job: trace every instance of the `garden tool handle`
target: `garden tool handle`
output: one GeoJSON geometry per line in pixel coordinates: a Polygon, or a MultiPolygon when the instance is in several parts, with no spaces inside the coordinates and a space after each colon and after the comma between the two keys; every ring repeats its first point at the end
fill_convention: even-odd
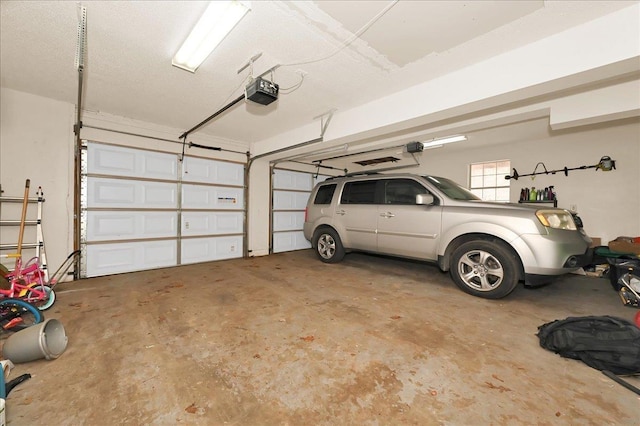
{"type": "Polygon", "coordinates": [[[22,211],[20,226],[18,238],[17,250],[17,254],[21,256],[22,245],[23,241],[23,237],[25,224],[28,201],[30,182],[28,178],[25,184],[25,188],[23,200],[22,211]]]}

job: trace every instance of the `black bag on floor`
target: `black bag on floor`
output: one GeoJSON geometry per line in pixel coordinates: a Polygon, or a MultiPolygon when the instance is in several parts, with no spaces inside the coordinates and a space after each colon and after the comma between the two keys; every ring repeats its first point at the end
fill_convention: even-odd
{"type": "Polygon", "coordinates": [[[538,336],[542,347],[558,354],[563,357],[580,360],[591,367],[601,371],[622,385],[639,394],[640,390],[614,375],[631,375],[640,373],[640,329],[634,324],[624,319],[610,316],[587,316],[585,317],[569,317],[563,320],[557,320],[538,327],[538,336]]]}
{"type": "Polygon", "coordinates": [[[543,325],[538,328],[538,336],[542,347],[552,351],[564,357],[581,360],[593,368],[600,370],[608,370],[615,374],[627,375],[640,373],[640,328],[625,319],[608,316],[589,316],[585,317],[570,317],[564,320],[557,320],[543,325]]]}

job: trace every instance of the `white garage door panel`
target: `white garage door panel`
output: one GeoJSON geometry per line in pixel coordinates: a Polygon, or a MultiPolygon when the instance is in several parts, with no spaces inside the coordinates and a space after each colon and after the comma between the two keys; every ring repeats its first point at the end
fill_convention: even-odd
{"type": "Polygon", "coordinates": [[[177,212],[164,212],[102,211],[87,211],[87,241],[94,241],[124,240],[133,239],[175,237],[177,234],[177,212]]]}
{"type": "Polygon", "coordinates": [[[273,187],[276,189],[286,189],[306,191],[311,191],[312,188],[311,183],[312,182],[310,174],[306,173],[275,169],[274,176],[273,187]]]}
{"type": "Polygon", "coordinates": [[[91,245],[87,246],[87,277],[92,277],[127,272],[173,266],[177,264],[176,240],[168,240],[166,241],[155,241],[91,245]]]}
{"type": "Polygon", "coordinates": [[[310,243],[305,239],[302,231],[304,223],[305,208],[314,184],[314,175],[310,173],[275,169],[273,179],[272,202],[272,251],[276,253],[310,248],[310,243]]]}
{"type": "Polygon", "coordinates": [[[182,206],[186,209],[231,209],[235,210],[244,208],[243,192],[243,188],[235,188],[219,187],[196,185],[184,184],[182,188],[182,206]]]}
{"type": "Polygon", "coordinates": [[[214,234],[235,234],[243,232],[243,218],[244,216],[242,212],[182,212],[183,227],[181,232],[183,236],[211,235],[214,234]]]}
{"type": "Polygon", "coordinates": [[[136,177],[142,177],[150,179],[177,180],[177,176],[178,164],[176,155],[114,146],[95,144],[89,144],[87,148],[88,152],[88,173],[93,174],[115,175],[119,176],[136,177]]]}
{"type": "Polygon", "coordinates": [[[193,238],[182,240],[181,264],[185,264],[242,257],[243,249],[242,240],[242,236],[229,236],[225,237],[193,238]]]}
{"type": "Polygon", "coordinates": [[[222,185],[235,185],[242,186],[244,183],[244,165],[218,161],[189,157],[185,157],[183,168],[183,181],[210,183],[214,183],[222,185]]]}
{"type": "Polygon", "coordinates": [[[295,231],[293,232],[278,232],[273,234],[273,242],[274,246],[273,249],[274,253],[296,250],[306,249],[311,247],[311,244],[305,239],[302,231],[295,231]]]}
{"type": "Polygon", "coordinates": [[[299,230],[303,228],[304,222],[304,212],[274,212],[273,217],[273,231],[282,231],[299,230]]]}
{"type": "Polygon", "coordinates": [[[87,208],[169,208],[173,209],[177,208],[177,188],[176,184],[158,182],[136,181],[117,179],[88,177],[88,187],[87,208]]]}
{"type": "Polygon", "coordinates": [[[309,193],[305,192],[277,191],[273,191],[273,210],[304,210],[306,207],[307,201],[309,197],[309,193]]]}

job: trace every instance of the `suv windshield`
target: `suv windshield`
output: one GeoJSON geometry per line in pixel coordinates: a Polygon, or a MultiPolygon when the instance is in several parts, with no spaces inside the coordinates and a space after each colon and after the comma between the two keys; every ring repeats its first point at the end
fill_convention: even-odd
{"type": "Polygon", "coordinates": [[[462,187],[455,182],[449,179],[440,177],[430,176],[423,176],[427,180],[450,198],[457,200],[479,200],[481,199],[466,189],[462,187]]]}

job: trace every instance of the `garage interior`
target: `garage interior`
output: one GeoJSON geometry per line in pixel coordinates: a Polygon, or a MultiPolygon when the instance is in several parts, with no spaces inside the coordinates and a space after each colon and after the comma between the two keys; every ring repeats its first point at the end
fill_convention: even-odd
{"type": "MultiPolygon", "coordinates": [[[[632,320],[638,310],[623,304],[603,270],[582,270],[535,290],[521,286],[505,299],[487,300],[466,295],[433,264],[358,253],[333,266],[320,262],[301,232],[307,198],[315,183],[344,173],[399,172],[447,176],[487,199],[517,203],[524,188],[554,188],[559,208],[578,212],[596,247],[622,236],[640,235],[640,1],[473,1],[251,2],[247,13],[202,64],[191,71],[172,65],[172,59],[208,6],[209,2],[1,1],[0,8],[0,220],[14,225],[0,227],[0,256],[16,250],[21,203],[26,179],[31,185],[22,257],[44,256],[51,272],[78,250],[77,262],[55,288],[58,301],[43,314],[64,324],[69,343],[60,358],[15,364],[10,375],[32,374],[6,400],[6,424],[639,424],[639,397],[585,364],[542,350],[535,333],[542,324],[569,316],[610,315],[632,320]],[[279,85],[277,95],[255,87],[259,79],[279,85]],[[615,161],[615,170],[595,167],[606,157],[615,161]],[[425,149],[411,153],[412,142],[422,143],[425,149]],[[444,143],[450,136],[465,136],[463,141],[444,143]]],[[[10,269],[13,261],[3,256],[0,261],[10,269]]]]}

